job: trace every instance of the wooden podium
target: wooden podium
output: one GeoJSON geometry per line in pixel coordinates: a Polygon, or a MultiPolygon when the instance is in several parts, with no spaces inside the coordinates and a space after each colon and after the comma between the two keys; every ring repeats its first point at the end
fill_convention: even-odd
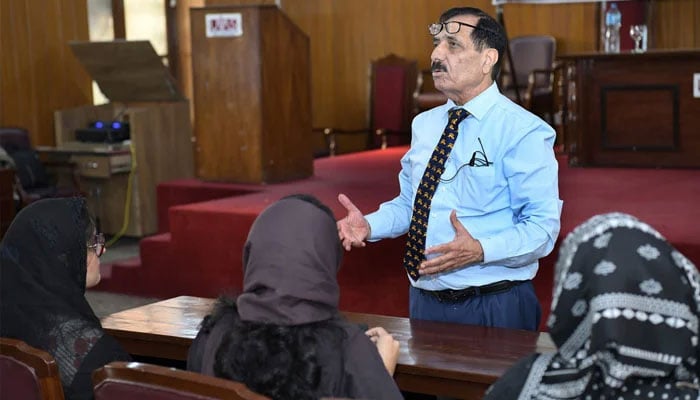
{"type": "Polygon", "coordinates": [[[194,124],[196,143],[196,169],[198,178],[215,181],[249,183],[268,183],[281,182],[308,177],[313,173],[310,85],[310,67],[309,38],[275,6],[230,6],[197,8],[191,9],[194,124]]]}

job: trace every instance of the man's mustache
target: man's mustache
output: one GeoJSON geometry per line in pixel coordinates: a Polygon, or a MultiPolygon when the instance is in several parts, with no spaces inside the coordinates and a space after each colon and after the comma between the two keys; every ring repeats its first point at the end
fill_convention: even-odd
{"type": "Polygon", "coordinates": [[[431,71],[434,72],[447,72],[447,71],[446,67],[442,63],[438,61],[434,61],[431,65],[431,71]]]}

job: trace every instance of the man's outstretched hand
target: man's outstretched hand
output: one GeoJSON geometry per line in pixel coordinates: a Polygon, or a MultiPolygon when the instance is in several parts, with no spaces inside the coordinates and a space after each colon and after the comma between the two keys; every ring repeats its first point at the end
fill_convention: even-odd
{"type": "Polygon", "coordinates": [[[341,204],[345,207],[348,213],[347,216],[337,221],[337,227],[340,240],[346,251],[350,251],[352,247],[364,247],[366,238],[370,235],[370,228],[369,224],[360,211],[345,194],[339,194],[338,199],[341,204]]]}
{"type": "Polygon", "coordinates": [[[456,211],[453,210],[450,215],[450,221],[455,232],[455,236],[453,241],[428,248],[425,252],[426,256],[430,254],[440,254],[439,256],[423,262],[419,268],[419,275],[425,275],[432,274],[449,270],[475,263],[483,261],[483,249],[479,241],[475,239],[471,235],[458,219],[456,215],[456,211]]]}

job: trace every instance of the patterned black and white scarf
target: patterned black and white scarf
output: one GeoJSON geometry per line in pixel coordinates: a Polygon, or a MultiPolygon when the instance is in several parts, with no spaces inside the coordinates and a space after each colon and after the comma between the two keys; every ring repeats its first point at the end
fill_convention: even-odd
{"type": "Polygon", "coordinates": [[[557,263],[551,315],[548,321],[551,336],[558,349],[556,353],[539,355],[535,358],[518,399],[698,399],[698,316],[700,312],[700,279],[695,266],[684,256],[676,250],[652,227],[629,215],[617,213],[594,216],[571,232],[563,243],[557,263]]]}

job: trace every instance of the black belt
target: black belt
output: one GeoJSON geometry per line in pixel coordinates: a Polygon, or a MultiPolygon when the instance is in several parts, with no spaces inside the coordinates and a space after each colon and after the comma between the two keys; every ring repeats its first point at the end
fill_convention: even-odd
{"type": "Polygon", "coordinates": [[[529,281],[507,281],[505,280],[481,286],[475,286],[459,290],[445,289],[447,290],[433,291],[418,289],[424,293],[433,296],[441,302],[454,303],[461,302],[471,297],[476,296],[501,292],[505,291],[513,287],[529,281]]]}

